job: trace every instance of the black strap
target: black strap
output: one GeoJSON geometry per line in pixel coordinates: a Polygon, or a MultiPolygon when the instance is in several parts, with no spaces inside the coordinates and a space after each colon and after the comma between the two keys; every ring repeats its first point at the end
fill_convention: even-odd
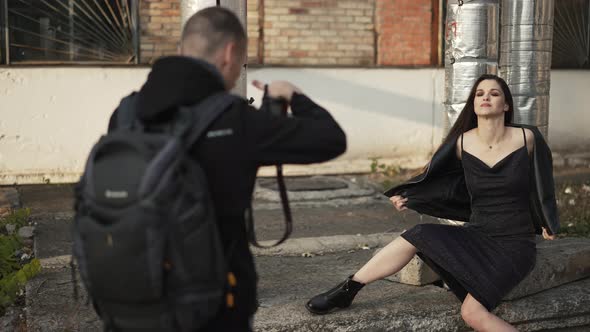
{"type": "Polygon", "coordinates": [[[191,113],[193,121],[187,122],[185,127],[178,131],[178,135],[185,144],[185,148],[189,148],[203,135],[213,122],[216,119],[238,98],[226,92],[221,92],[210,96],[196,105],[180,108],[180,112],[191,113]]]}
{"type": "Polygon", "coordinates": [[[464,150],[463,147],[463,138],[464,134],[461,134],[461,154],[462,154],[464,150]]]}
{"type": "Polygon", "coordinates": [[[280,245],[282,243],[289,237],[292,232],[292,216],[288,200],[288,198],[282,170],[282,165],[277,165],[277,179],[281,201],[284,214],[285,218],[285,230],[282,238],[272,245],[266,246],[259,244],[256,238],[254,224],[252,209],[253,208],[249,207],[246,212],[246,223],[249,242],[256,247],[261,248],[269,248],[280,245]]]}
{"type": "Polygon", "coordinates": [[[521,128],[523,133],[524,145],[526,148],[527,146],[526,136],[524,128],[521,128]]]}
{"type": "Polygon", "coordinates": [[[122,99],[117,109],[117,128],[125,130],[130,130],[136,127],[143,129],[143,126],[139,120],[137,120],[136,113],[137,93],[133,92],[132,94],[122,99]]]}

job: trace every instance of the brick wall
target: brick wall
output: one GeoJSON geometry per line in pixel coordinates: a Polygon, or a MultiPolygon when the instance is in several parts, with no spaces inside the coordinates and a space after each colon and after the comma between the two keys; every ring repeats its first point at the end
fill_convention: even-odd
{"type": "MultiPolygon", "coordinates": [[[[269,65],[356,66],[420,66],[437,64],[437,27],[432,24],[434,16],[438,15],[437,11],[433,13],[433,0],[247,0],[248,63],[269,65]]],[[[140,18],[141,30],[140,41],[141,63],[152,63],[158,56],[175,54],[180,33],[180,0],[140,0],[140,18]]]]}
{"type": "Polygon", "coordinates": [[[261,63],[261,55],[260,53],[261,49],[260,45],[261,39],[261,25],[260,23],[262,18],[263,0],[247,0],[247,24],[248,46],[248,64],[256,64],[261,63]]]}
{"type": "Polygon", "coordinates": [[[378,50],[377,57],[377,65],[427,65],[432,64],[432,41],[433,35],[432,16],[433,12],[432,0],[376,0],[376,21],[377,43],[378,50]]]}
{"type": "Polygon", "coordinates": [[[140,57],[141,63],[153,63],[159,56],[176,54],[178,42],[181,34],[181,23],[180,0],[140,0],[139,12],[140,22],[140,57]]]}
{"type": "Polygon", "coordinates": [[[374,0],[264,0],[263,33],[264,44],[263,57],[264,64],[290,65],[373,65],[375,48],[374,41],[374,24],[373,20],[374,0]]]}

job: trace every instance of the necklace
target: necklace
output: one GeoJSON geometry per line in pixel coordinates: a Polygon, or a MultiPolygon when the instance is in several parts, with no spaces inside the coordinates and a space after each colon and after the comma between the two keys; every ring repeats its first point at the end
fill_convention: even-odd
{"type": "MultiPolygon", "coordinates": [[[[492,150],[494,145],[499,145],[503,139],[504,133],[500,139],[499,141],[494,144],[489,144],[488,142],[488,146],[489,150],[492,150]]],[[[476,132],[476,134],[480,140],[481,141],[482,141],[480,135],[479,137],[479,132],[476,132]]]]}

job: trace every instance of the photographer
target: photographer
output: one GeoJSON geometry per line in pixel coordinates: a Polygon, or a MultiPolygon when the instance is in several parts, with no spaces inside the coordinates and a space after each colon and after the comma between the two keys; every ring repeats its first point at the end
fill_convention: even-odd
{"type": "MultiPolygon", "coordinates": [[[[316,104],[290,83],[281,81],[267,84],[267,97],[284,100],[290,107],[293,117],[273,115],[264,105],[258,110],[249,105],[247,101],[240,98],[215,121],[200,140],[191,149],[193,156],[200,162],[206,175],[214,205],[222,243],[229,256],[229,268],[236,278],[234,308],[223,308],[204,331],[251,331],[251,319],[256,310],[256,274],[252,256],[249,250],[245,220],[245,213],[250,207],[258,166],[290,163],[299,164],[322,162],[336,157],[346,150],[346,140],[344,132],[326,110],[316,104]]],[[[193,105],[218,92],[231,90],[234,86],[246,57],[247,38],[244,29],[236,16],[229,10],[219,7],[210,7],[198,12],[188,20],[183,30],[178,56],[165,57],[155,62],[147,80],[137,94],[137,117],[148,129],[169,122],[180,106],[193,105]]],[[[116,110],[109,122],[109,132],[117,128],[116,110]]],[[[262,82],[254,81],[254,86],[260,89],[266,88],[262,82]]],[[[193,253],[197,260],[200,253],[193,253]]]]}

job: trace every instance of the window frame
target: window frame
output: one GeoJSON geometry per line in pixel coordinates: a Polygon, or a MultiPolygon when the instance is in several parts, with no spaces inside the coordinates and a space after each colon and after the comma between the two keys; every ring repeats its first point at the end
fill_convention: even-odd
{"type": "Polygon", "coordinates": [[[129,0],[129,11],[133,22],[135,23],[131,30],[132,32],[131,40],[133,52],[133,62],[127,62],[92,61],[74,60],[39,60],[11,61],[10,50],[10,32],[8,0],[0,0],[0,67],[13,66],[104,66],[113,67],[136,66],[141,65],[140,40],[140,0],[129,0]]]}

